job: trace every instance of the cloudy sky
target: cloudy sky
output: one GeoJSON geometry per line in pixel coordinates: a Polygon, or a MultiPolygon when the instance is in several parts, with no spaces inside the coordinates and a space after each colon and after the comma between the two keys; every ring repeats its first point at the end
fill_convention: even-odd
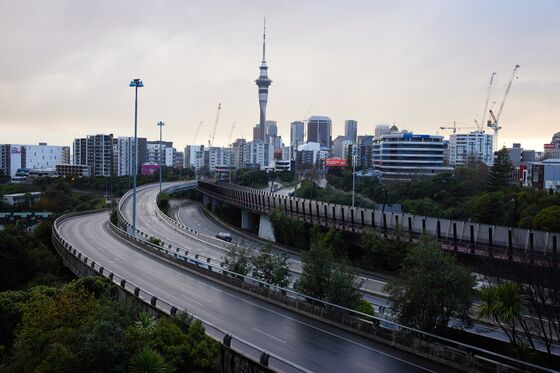
{"type": "Polygon", "coordinates": [[[42,140],[54,145],[70,145],[73,138],[96,133],[112,133],[119,137],[133,134],[133,89],[127,86],[131,78],[142,78],[146,86],[139,91],[139,135],[154,139],[158,137],[157,121],[165,121],[164,138],[174,141],[178,149],[192,143],[199,121],[204,121],[196,142],[206,144],[212,131],[217,105],[223,103],[215,144],[226,145],[233,123],[237,123],[232,137],[252,138],[252,128],[258,120],[257,78],[260,61],[263,16],[267,19],[267,57],[272,85],[269,92],[268,119],[277,120],[285,142],[289,141],[289,123],[310,114],[331,116],[335,136],[343,131],[345,118],[359,121],[359,134],[372,133],[376,124],[388,122],[415,132],[434,133],[456,121],[459,126],[472,126],[480,116],[491,72],[497,72],[492,100],[499,106],[514,64],[521,65],[501,117],[500,145],[519,141],[527,148],[540,149],[560,127],[560,1],[427,1],[314,1],[308,0],[262,1],[162,1],[0,0],[0,143],[36,143],[42,140]]]}

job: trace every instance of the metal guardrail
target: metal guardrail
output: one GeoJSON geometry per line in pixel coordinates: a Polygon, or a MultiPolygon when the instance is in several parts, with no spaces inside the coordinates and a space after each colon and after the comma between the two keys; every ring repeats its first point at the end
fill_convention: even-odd
{"type": "MultiPolygon", "coordinates": [[[[349,327],[357,332],[361,332],[364,328],[363,323],[385,329],[387,335],[383,337],[385,340],[390,339],[394,345],[396,340],[414,337],[439,345],[460,354],[464,354],[464,362],[469,361],[476,357],[483,361],[491,362],[502,369],[508,368],[512,369],[533,370],[555,372],[554,370],[545,368],[507,356],[429,333],[374,316],[305,295],[294,290],[269,284],[263,281],[230,271],[221,266],[217,268],[211,265],[209,266],[202,261],[195,261],[189,260],[188,256],[184,257],[171,250],[146,242],[149,236],[137,229],[137,233],[143,238],[138,238],[121,229],[117,228],[123,234],[133,239],[148,245],[174,259],[180,259],[209,271],[231,278],[235,278],[258,289],[267,289],[267,293],[273,294],[268,299],[279,301],[288,301],[289,305],[297,311],[307,308],[301,304],[310,305],[320,304],[325,311],[324,315],[336,319],[341,326],[349,327]],[[350,319],[344,318],[350,314],[350,319]]],[[[131,227],[119,208],[119,215],[128,228],[131,227]]],[[[256,291],[254,295],[263,296],[263,291],[256,291]]],[[[128,196],[124,195],[121,202],[128,196]]],[[[247,291],[247,286],[242,288],[247,291]]]]}
{"type": "MultiPolygon", "coordinates": [[[[74,247],[61,236],[59,229],[61,222],[76,216],[97,212],[103,210],[97,210],[63,215],[55,220],[52,233],[53,241],[58,252],[68,266],[76,275],[80,276],[81,270],[69,262],[68,254],[82,265],[82,267],[110,280],[114,284],[136,298],[165,314],[173,316],[180,312],[187,312],[187,311],[141,288],[121,275],[111,270],[98,261],[93,260],[74,247]]],[[[272,365],[279,369],[298,372],[310,372],[309,370],[272,353],[266,351],[250,342],[221,329],[210,322],[193,314],[188,314],[196,320],[200,320],[209,336],[237,352],[250,356],[254,361],[266,366],[272,365]]],[[[135,237],[121,230],[125,234],[140,243],[142,240],[135,237]]]]}

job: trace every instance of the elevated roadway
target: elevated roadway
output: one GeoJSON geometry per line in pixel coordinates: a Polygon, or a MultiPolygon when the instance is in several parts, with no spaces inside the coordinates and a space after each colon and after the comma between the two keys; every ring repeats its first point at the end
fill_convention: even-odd
{"type": "MultiPolygon", "coordinates": [[[[144,252],[133,245],[114,236],[107,227],[108,213],[103,212],[69,218],[61,223],[59,229],[61,234],[72,246],[77,247],[92,260],[104,264],[106,269],[115,272],[161,299],[186,309],[193,314],[210,322],[218,327],[311,371],[322,372],[402,372],[447,371],[442,366],[344,331],[259,300],[201,277],[144,252]]],[[[137,221],[142,229],[154,222],[149,217],[152,212],[139,208],[142,218],[137,221]]],[[[185,245],[198,244],[181,236],[185,245]]],[[[170,230],[159,234],[171,233],[170,230]]]]}

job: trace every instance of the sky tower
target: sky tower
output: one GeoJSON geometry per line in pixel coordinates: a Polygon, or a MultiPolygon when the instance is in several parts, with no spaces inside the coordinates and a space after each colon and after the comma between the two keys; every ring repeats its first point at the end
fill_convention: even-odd
{"type": "Polygon", "coordinates": [[[268,68],[266,64],[265,52],[266,36],[266,21],[265,19],[263,29],[263,39],[262,56],[262,60],[260,68],[260,74],[258,78],[255,82],[258,85],[260,113],[259,130],[258,132],[259,136],[258,140],[265,141],[265,131],[266,111],[268,95],[268,88],[272,82],[268,77],[267,72],[268,68]]]}

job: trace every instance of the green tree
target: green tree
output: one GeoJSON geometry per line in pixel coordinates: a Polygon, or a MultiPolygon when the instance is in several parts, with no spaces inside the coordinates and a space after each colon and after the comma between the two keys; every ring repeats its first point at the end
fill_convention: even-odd
{"type": "Polygon", "coordinates": [[[245,247],[240,246],[236,244],[230,244],[227,249],[224,261],[225,267],[230,271],[244,276],[248,274],[251,268],[251,258],[249,252],[249,250],[245,247]]]}
{"type": "Polygon", "coordinates": [[[473,276],[457,263],[454,257],[442,251],[438,243],[425,238],[409,252],[398,278],[390,280],[386,287],[392,307],[398,321],[404,324],[430,332],[434,332],[446,328],[451,317],[456,318],[464,324],[470,324],[469,310],[472,302],[475,280],[473,276]]]}
{"type": "Polygon", "coordinates": [[[267,244],[260,252],[260,253],[252,258],[253,271],[252,273],[255,278],[260,279],[268,283],[282,287],[286,287],[290,283],[291,277],[287,254],[283,253],[279,255],[272,252],[271,244],[267,244]]]}
{"type": "Polygon", "coordinates": [[[148,347],[145,347],[139,351],[131,358],[130,365],[130,372],[135,373],[163,373],[170,372],[170,370],[162,356],[156,351],[148,347]]]}
{"type": "Polygon", "coordinates": [[[370,268],[378,268],[390,271],[397,271],[401,266],[408,252],[408,244],[404,241],[400,241],[384,239],[373,229],[368,229],[362,236],[362,244],[364,251],[363,263],[370,268]]]}
{"type": "Polygon", "coordinates": [[[488,186],[490,191],[496,191],[511,184],[513,168],[512,164],[507,152],[506,148],[502,148],[502,149],[496,152],[494,161],[489,173],[488,186]]]}
{"type": "Polygon", "coordinates": [[[344,263],[337,263],[330,274],[326,295],[326,299],[330,302],[348,308],[355,308],[359,306],[362,299],[360,288],[363,283],[358,281],[353,273],[349,271],[348,266],[344,263]]]}
{"type": "Polygon", "coordinates": [[[504,214],[506,206],[504,202],[505,196],[501,190],[496,192],[484,193],[473,202],[471,213],[473,218],[479,222],[489,224],[498,224],[507,223],[504,214]]]}
{"type": "Polygon", "coordinates": [[[560,232],[560,206],[556,205],[545,208],[541,210],[534,216],[533,223],[533,228],[545,231],[560,232]]]}
{"type": "Polygon", "coordinates": [[[520,286],[512,282],[504,282],[497,285],[483,288],[480,293],[481,302],[477,308],[476,313],[479,318],[496,322],[508,337],[522,358],[525,353],[525,340],[528,341],[532,348],[535,349],[533,339],[524,317],[528,303],[527,298],[520,286]],[[521,338],[522,333],[525,338],[521,338]]]}

